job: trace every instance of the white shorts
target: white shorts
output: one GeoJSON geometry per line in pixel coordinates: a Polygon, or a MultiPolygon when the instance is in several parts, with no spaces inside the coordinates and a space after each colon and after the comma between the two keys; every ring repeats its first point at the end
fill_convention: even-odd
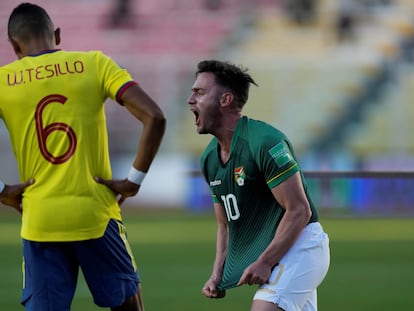
{"type": "Polygon", "coordinates": [[[273,270],[269,279],[269,282],[259,287],[253,299],[267,301],[276,304],[281,308],[288,311],[313,311],[317,310],[317,288],[324,278],[328,270],[330,261],[329,239],[319,222],[315,222],[307,225],[295,243],[280,261],[278,265],[273,270]]]}

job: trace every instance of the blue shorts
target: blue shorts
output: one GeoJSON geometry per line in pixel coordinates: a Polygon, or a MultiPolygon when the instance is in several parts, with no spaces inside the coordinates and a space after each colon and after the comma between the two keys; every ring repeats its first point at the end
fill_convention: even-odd
{"type": "Polygon", "coordinates": [[[96,305],[103,307],[118,307],[128,298],[137,293],[139,280],[134,258],[126,238],[126,231],[121,222],[111,220],[103,237],[91,240],[70,242],[36,242],[23,240],[23,265],[24,285],[22,298],[21,302],[28,311],[69,311],[76,287],[79,269],[80,267],[96,305]]]}

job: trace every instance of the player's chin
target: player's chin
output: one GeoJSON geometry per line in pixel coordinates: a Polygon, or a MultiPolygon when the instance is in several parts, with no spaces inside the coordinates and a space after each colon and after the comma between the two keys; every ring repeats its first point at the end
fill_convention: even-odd
{"type": "Polygon", "coordinates": [[[196,125],[196,127],[198,134],[203,134],[205,133],[205,129],[203,125],[199,122],[197,122],[196,125]]]}

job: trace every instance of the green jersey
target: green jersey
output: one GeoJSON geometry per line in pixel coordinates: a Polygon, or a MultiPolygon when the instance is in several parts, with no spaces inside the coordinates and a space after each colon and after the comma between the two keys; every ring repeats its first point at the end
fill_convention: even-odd
{"type": "MultiPolygon", "coordinates": [[[[271,189],[283,182],[297,172],[302,174],[290,142],[282,132],[263,122],[244,117],[239,120],[232,140],[229,159],[226,163],[222,163],[219,157],[219,147],[217,139],[214,137],[203,153],[201,159],[202,172],[211,190],[213,201],[222,205],[227,217],[229,232],[228,248],[221,282],[217,287],[222,290],[236,286],[245,268],[257,259],[273,239],[278,225],[284,214],[284,210],[274,198],[271,189]]],[[[311,207],[312,213],[310,222],[318,221],[318,216],[315,208],[309,196],[306,184],[303,180],[303,185],[311,207]]]]}

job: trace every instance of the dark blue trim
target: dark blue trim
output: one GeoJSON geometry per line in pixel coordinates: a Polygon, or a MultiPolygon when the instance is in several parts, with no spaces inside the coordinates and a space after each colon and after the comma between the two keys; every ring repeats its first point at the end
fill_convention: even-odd
{"type": "Polygon", "coordinates": [[[44,54],[48,54],[53,53],[61,50],[59,49],[51,49],[49,50],[45,50],[35,54],[29,54],[28,56],[34,57],[39,56],[44,54]]]}

